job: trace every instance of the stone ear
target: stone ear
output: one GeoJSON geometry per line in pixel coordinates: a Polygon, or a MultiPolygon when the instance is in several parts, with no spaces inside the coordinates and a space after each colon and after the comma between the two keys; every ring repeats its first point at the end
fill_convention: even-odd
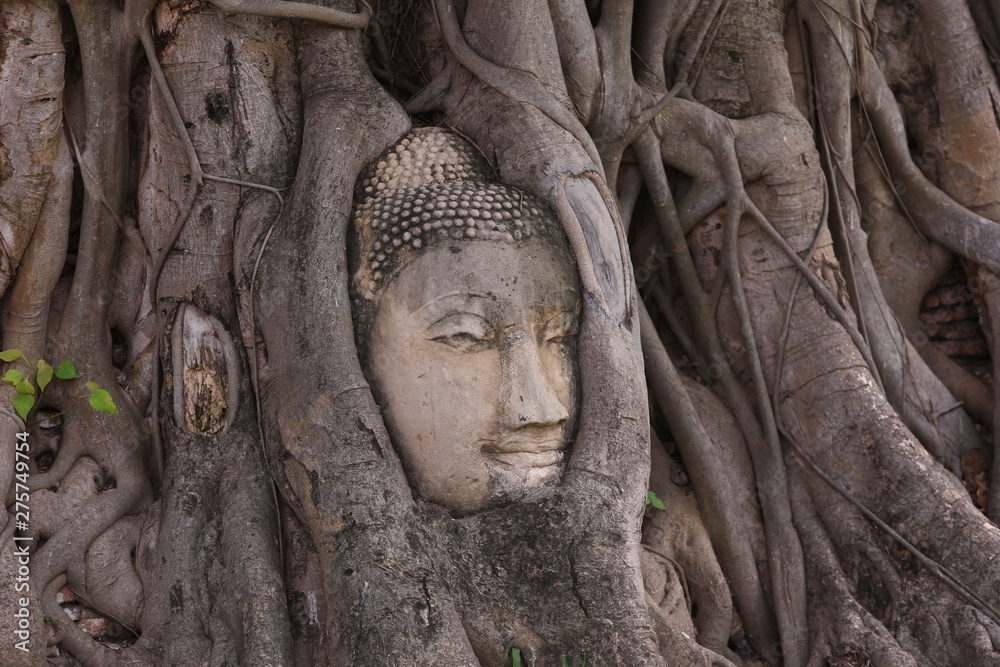
{"type": "Polygon", "coordinates": [[[557,186],[558,192],[556,199],[559,218],[563,225],[578,266],[582,287],[601,307],[605,314],[617,323],[623,324],[631,320],[634,313],[634,285],[630,268],[625,261],[626,240],[613,203],[609,202],[598,185],[597,174],[586,173],[579,175],[566,175],[557,186]]]}

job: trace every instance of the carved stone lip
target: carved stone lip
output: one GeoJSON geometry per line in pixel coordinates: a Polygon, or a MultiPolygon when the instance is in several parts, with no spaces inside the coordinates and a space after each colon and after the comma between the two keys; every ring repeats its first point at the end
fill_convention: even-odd
{"type": "Polygon", "coordinates": [[[536,437],[526,436],[505,438],[498,441],[492,441],[484,445],[482,449],[483,453],[495,460],[512,466],[538,468],[551,466],[560,464],[564,457],[564,451],[566,444],[560,434],[554,435],[546,434],[536,437]]]}
{"type": "Polygon", "coordinates": [[[491,458],[502,463],[519,468],[544,468],[559,465],[562,461],[564,456],[564,452],[560,450],[551,450],[547,451],[526,451],[504,452],[488,452],[487,455],[491,458]]]}

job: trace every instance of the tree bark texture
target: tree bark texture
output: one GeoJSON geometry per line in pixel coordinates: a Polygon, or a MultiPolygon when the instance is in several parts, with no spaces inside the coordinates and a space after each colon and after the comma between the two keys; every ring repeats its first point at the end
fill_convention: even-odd
{"type": "Polygon", "coordinates": [[[0,543],[0,664],[299,665],[510,665],[631,665],[941,666],[1000,665],[1000,491],[970,498],[970,461],[982,461],[980,484],[1000,477],[1000,408],[990,383],[932,345],[921,326],[920,303],[958,260],[991,352],[993,378],[1000,375],[1000,92],[1000,6],[986,0],[369,0],[253,0],[7,0],[0,7],[0,347],[22,353],[0,369],[0,485],[9,489],[0,543]],[[565,231],[583,292],[577,347],[580,416],[564,478],[508,505],[458,517],[414,492],[360,362],[348,284],[348,233],[359,175],[414,126],[442,126],[468,140],[507,184],[547,205],[565,231]],[[74,362],[77,377],[43,382],[39,359],[74,362]],[[22,387],[9,371],[25,376],[36,402],[26,420],[15,409],[22,387]],[[89,408],[94,386],[108,391],[118,415],[89,408]],[[28,578],[17,578],[21,545],[30,545],[28,578]]]}

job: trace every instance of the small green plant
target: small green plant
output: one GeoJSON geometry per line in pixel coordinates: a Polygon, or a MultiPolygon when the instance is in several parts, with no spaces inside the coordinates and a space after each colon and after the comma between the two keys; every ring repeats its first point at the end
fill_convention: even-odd
{"type": "MultiPolygon", "coordinates": [[[[561,655],[561,667],[570,667],[567,655],[561,655]]],[[[585,655],[582,662],[581,662],[579,667],[586,667],[587,661],[585,655]]]]}
{"type": "Polygon", "coordinates": [[[647,491],[646,498],[645,511],[648,512],[652,509],[665,510],[666,508],[664,503],[657,496],[653,491],[647,491]]]}
{"type": "Polygon", "coordinates": [[[52,625],[53,621],[51,616],[43,616],[43,622],[47,625],[52,625]]]}
{"type": "MultiPolygon", "coordinates": [[[[34,362],[23,355],[22,351],[15,349],[0,351],[0,360],[11,363],[20,361],[26,370],[22,371],[14,368],[8,370],[1,380],[14,386],[17,394],[12,400],[12,406],[20,417],[27,423],[40,402],[42,396],[53,378],[65,380],[75,379],[79,376],[72,361],[63,361],[54,367],[41,358],[34,362]],[[36,383],[38,387],[37,398],[35,387],[36,383]]],[[[73,401],[86,398],[93,409],[102,412],[118,414],[118,410],[109,392],[103,389],[95,382],[86,382],[83,390],[73,401]]]]}

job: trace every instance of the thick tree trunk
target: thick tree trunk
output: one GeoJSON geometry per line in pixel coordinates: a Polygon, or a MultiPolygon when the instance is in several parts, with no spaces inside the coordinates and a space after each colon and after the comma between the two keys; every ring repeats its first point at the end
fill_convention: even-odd
{"type": "Polygon", "coordinates": [[[0,650],[2,664],[133,664],[508,665],[516,648],[527,664],[658,665],[1000,665],[1000,493],[991,493],[985,517],[973,504],[960,479],[967,456],[991,457],[1000,414],[993,390],[919,338],[919,304],[958,253],[972,279],[995,365],[1000,363],[1000,245],[995,174],[1000,163],[995,5],[977,0],[785,2],[578,0],[353,2],[12,0],[0,7],[0,349],[18,348],[28,360],[73,361],[81,377],[44,383],[39,368],[16,359],[4,367],[27,375],[39,407],[24,423],[15,410],[16,380],[0,383],[0,482],[9,488],[7,524],[0,534],[0,634],[14,638],[25,607],[29,651],[0,650]],[[413,125],[445,125],[469,140],[508,185],[543,201],[565,230],[583,293],[578,343],[579,421],[563,478],[517,501],[462,517],[420,498],[389,434],[360,361],[350,303],[347,246],[358,176],[413,125]],[[87,381],[109,390],[119,415],[90,410],[87,381]],[[30,543],[30,587],[21,601],[15,549],[30,543]],[[32,446],[27,476],[15,453],[23,430],[32,446]],[[642,511],[648,488],[667,508],[642,511]],[[28,499],[30,521],[15,515],[28,499]]]}

